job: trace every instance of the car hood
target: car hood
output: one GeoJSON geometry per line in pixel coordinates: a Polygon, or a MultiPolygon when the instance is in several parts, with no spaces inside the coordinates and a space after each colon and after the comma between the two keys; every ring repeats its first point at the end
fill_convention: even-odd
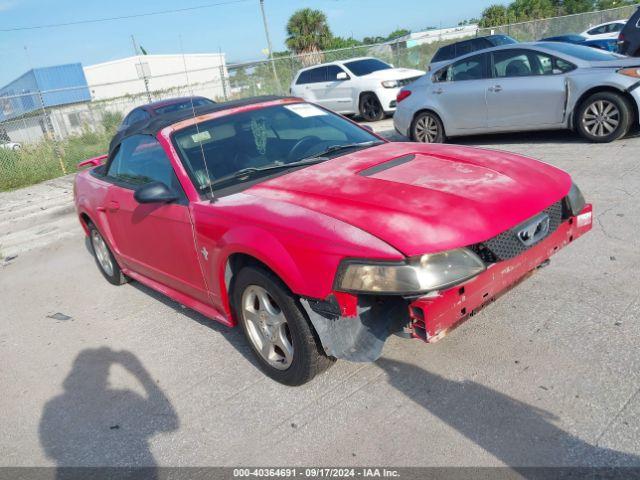
{"type": "Polygon", "coordinates": [[[414,143],[386,143],[382,145],[340,157],[269,180],[249,188],[244,192],[261,198],[288,202],[348,223],[381,239],[407,256],[437,252],[474,244],[489,239],[531,217],[563,198],[571,187],[571,178],[567,173],[545,163],[510,153],[461,146],[425,145],[414,143]]]}
{"type": "Polygon", "coordinates": [[[361,77],[362,78],[380,80],[401,80],[421,76],[425,74],[425,72],[420,70],[401,68],[393,68],[391,69],[380,70],[361,77]]]}

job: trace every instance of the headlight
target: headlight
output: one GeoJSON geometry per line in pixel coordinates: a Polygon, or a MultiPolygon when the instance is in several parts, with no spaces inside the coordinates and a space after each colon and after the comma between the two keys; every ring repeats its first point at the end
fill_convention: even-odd
{"type": "Polygon", "coordinates": [[[573,216],[578,215],[583,209],[586,203],[582,193],[578,187],[574,182],[567,196],[567,200],[570,211],[573,216]]]}
{"type": "Polygon", "coordinates": [[[395,88],[399,86],[399,84],[397,80],[387,80],[389,81],[385,81],[381,82],[383,87],[388,88],[395,88]]]}
{"type": "Polygon", "coordinates": [[[485,265],[479,257],[465,247],[440,253],[423,255],[419,257],[414,257],[403,263],[368,262],[363,260],[346,260],[340,266],[335,283],[336,290],[357,293],[409,295],[447,288],[473,277],[485,270],[485,265]]]}
{"type": "Polygon", "coordinates": [[[636,67],[631,67],[633,68],[627,68],[618,70],[618,74],[619,73],[623,75],[636,78],[640,78],[640,68],[636,67]]]}

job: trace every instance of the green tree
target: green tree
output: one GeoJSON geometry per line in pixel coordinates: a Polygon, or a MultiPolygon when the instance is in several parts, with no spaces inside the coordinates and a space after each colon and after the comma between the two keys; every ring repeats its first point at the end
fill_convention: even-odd
{"type": "Polygon", "coordinates": [[[303,55],[302,59],[305,65],[310,65],[321,62],[323,57],[321,51],[330,47],[333,36],[329,28],[326,15],[322,11],[305,8],[296,11],[290,18],[286,26],[286,31],[287,35],[286,44],[288,48],[297,54],[303,55]]]}
{"type": "Polygon", "coordinates": [[[364,43],[360,41],[351,37],[347,38],[336,36],[331,39],[330,45],[329,49],[337,49],[348,48],[361,45],[364,43]]]}
{"type": "Polygon", "coordinates": [[[597,0],[596,5],[597,10],[603,10],[617,8],[632,5],[637,2],[633,0],[597,0]]]}
{"type": "Polygon", "coordinates": [[[480,27],[485,28],[500,26],[510,23],[515,19],[511,17],[510,10],[503,5],[495,4],[486,8],[483,12],[479,23],[480,27]]]}
{"type": "Polygon", "coordinates": [[[593,11],[594,7],[594,0],[565,0],[562,4],[562,9],[564,14],[574,14],[588,12],[593,11]]]}
{"type": "Polygon", "coordinates": [[[394,40],[394,39],[410,34],[411,32],[410,30],[399,28],[401,29],[397,29],[392,32],[386,37],[386,41],[394,40]]]}
{"type": "Polygon", "coordinates": [[[554,4],[552,0],[515,0],[509,5],[508,10],[515,20],[517,22],[547,18],[555,16],[558,14],[558,8],[554,4]]]}

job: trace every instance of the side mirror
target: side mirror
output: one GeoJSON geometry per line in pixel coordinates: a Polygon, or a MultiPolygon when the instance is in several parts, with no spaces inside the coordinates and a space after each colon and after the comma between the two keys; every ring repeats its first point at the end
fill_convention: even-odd
{"type": "Polygon", "coordinates": [[[349,77],[346,72],[340,72],[336,75],[336,79],[340,81],[348,80],[349,78],[349,77]]]}
{"type": "Polygon", "coordinates": [[[139,204],[158,203],[169,203],[177,200],[178,196],[173,192],[162,182],[151,182],[136,189],[134,193],[134,198],[139,204]]]}

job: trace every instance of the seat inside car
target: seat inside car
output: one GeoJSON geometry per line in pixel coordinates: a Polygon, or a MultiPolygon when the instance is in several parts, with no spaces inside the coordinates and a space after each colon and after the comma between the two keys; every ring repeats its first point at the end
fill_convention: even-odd
{"type": "Polygon", "coordinates": [[[532,74],[531,69],[527,62],[521,59],[513,59],[507,66],[505,72],[506,76],[509,77],[528,76],[532,74]]]}

